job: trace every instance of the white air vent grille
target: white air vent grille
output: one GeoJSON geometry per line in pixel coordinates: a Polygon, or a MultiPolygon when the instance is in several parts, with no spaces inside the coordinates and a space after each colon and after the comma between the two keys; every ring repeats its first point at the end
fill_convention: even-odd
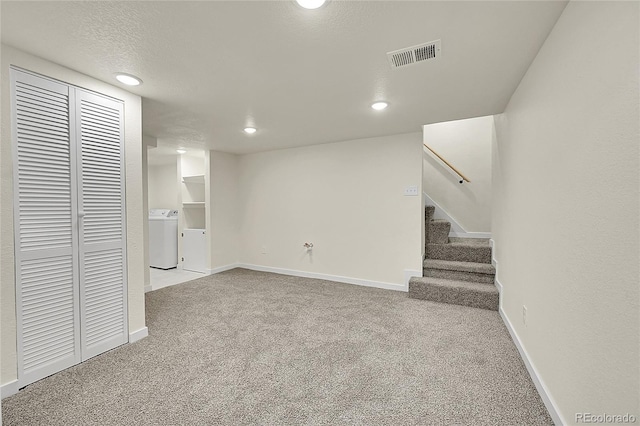
{"type": "Polygon", "coordinates": [[[392,68],[397,68],[416,64],[425,61],[438,59],[441,54],[441,41],[439,40],[434,41],[386,53],[392,68]]]}

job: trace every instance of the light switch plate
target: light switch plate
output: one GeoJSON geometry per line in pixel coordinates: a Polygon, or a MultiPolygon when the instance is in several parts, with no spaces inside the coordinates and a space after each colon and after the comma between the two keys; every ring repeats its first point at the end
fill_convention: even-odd
{"type": "Polygon", "coordinates": [[[407,196],[417,196],[418,194],[418,187],[414,185],[412,186],[407,186],[404,191],[404,195],[407,196]]]}

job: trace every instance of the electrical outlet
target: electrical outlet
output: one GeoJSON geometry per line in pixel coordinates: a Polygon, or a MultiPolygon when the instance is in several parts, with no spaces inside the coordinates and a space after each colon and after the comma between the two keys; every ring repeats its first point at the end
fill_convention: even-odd
{"type": "Polygon", "coordinates": [[[267,248],[264,244],[261,248],[261,254],[267,254],[267,248]]]}
{"type": "Polygon", "coordinates": [[[407,196],[417,196],[418,194],[418,187],[415,185],[411,186],[407,186],[404,191],[404,195],[407,196]]]}
{"type": "Polygon", "coordinates": [[[522,320],[524,325],[526,326],[527,320],[527,308],[524,304],[522,307],[522,320]]]}

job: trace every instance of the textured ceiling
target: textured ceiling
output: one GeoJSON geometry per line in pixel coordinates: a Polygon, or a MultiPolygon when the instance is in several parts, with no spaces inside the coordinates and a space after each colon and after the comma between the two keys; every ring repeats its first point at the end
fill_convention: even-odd
{"type": "Polygon", "coordinates": [[[2,42],[118,86],[113,73],[125,72],[140,76],[145,84],[128,90],[143,97],[143,131],[170,144],[205,147],[229,152],[242,153],[384,135],[419,131],[422,124],[500,113],[565,6],[565,1],[443,2],[411,2],[389,1],[351,2],[334,0],[315,12],[300,8],[294,1],[258,2],[188,2],[184,1],[98,2],[1,2],[2,42]],[[442,59],[395,70],[388,65],[386,52],[441,38],[442,59]],[[379,99],[387,100],[391,107],[379,113],[368,106],[379,99]],[[260,130],[250,137],[241,131],[246,126],[255,126],[260,130]]]}

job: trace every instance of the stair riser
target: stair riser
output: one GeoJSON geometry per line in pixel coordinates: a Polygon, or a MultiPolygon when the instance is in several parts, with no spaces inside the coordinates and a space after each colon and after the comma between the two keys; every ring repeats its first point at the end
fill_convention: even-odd
{"type": "Polygon", "coordinates": [[[428,224],[433,218],[435,210],[435,207],[433,206],[426,206],[425,209],[425,223],[428,224]]]}
{"type": "Polygon", "coordinates": [[[428,244],[427,249],[427,258],[444,260],[483,263],[491,263],[491,248],[489,247],[477,246],[458,246],[450,245],[428,244]]]}
{"type": "Polygon", "coordinates": [[[427,242],[435,244],[447,244],[449,241],[449,235],[451,224],[448,222],[436,222],[430,221],[428,227],[429,225],[428,233],[427,242]]]}
{"type": "Polygon", "coordinates": [[[424,276],[429,277],[440,278],[463,281],[481,283],[494,284],[495,276],[494,274],[486,274],[470,272],[448,270],[436,269],[432,269],[424,268],[424,276]]]}
{"type": "Polygon", "coordinates": [[[484,309],[497,311],[499,304],[499,297],[497,293],[493,294],[486,294],[466,289],[459,289],[443,288],[422,283],[409,283],[409,297],[412,298],[450,304],[454,304],[484,309]]]}

